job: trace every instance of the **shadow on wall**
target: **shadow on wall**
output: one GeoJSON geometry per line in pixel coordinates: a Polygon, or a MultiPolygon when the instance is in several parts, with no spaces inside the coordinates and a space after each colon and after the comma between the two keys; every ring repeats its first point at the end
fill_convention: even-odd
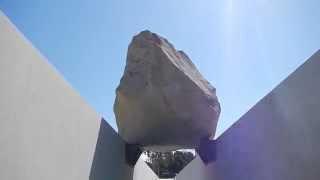
{"type": "Polygon", "coordinates": [[[104,180],[108,179],[113,180],[132,180],[132,173],[133,169],[129,167],[126,163],[124,154],[125,150],[125,143],[121,138],[103,118],[101,121],[98,139],[97,141],[96,148],[92,165],[89,180],[104,180]]]}

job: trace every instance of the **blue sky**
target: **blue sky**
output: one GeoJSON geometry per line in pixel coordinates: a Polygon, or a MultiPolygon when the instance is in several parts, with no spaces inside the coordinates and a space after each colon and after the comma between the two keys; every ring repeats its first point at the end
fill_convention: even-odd
{"type": "Polygon", "coordinates": [[[221,102],[222,110],[217,131],[218,136],[237,120],[264,96],[316,51],[320,48],[320,0],[257,0],[253,1],[245,0],[180,0],[163,0],[159,1],[141,0],[56,0],[52,1],[38,0],[0,0],[0,8],[18,28],[48,59],[65,78],[87,101],[98,112],[114,127],[116,127],[112,108],[115,96],[115,89],[118,84],[124,69],[127,47],[133,35],[143,30],[148,29],[169,39],[175,46],[188,54],[200,71],[217,89],[217,94],[221,102]]]}

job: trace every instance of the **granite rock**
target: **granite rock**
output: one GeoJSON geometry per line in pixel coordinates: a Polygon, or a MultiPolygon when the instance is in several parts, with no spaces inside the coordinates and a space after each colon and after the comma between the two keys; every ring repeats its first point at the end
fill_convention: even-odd
{"type": "Polygon", "coordinates": [[[129,46],[127,56],[125,69],[119,85],[116,90],[116,97],[114,105],[114,111],[120,136],[129,143],[145,146],[173,146],[177,148],[192,148],[198,146],[201,138],[211,138],[214,136],[217,123],[220,112],[220,105],[217,98],[215,88],[206,80],[202,76],[187,55],[182,51],[177,51],[172,44],[162,37],[149,31],[143,31],[135,36],[129,46]]]}

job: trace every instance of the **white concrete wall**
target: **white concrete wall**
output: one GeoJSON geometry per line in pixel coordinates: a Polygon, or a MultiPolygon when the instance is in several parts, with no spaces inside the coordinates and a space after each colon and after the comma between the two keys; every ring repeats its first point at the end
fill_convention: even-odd
{"type": "Polygon", "coordinates": [[[144,161],[142,157],[141,155],[137,162],[134,168],[133,176],[133,180],[156,180],[160,179],[158,177],[153,171],[144,161]]]}
{"type": "Polygon", "coordinates": [[[0,11],[0,180],[88,180],[91,166],[101,118],[97,115],[95,111],[85,103],[82,99],[63,79],[54,69],[21,34],[17,30],[0,11]]]}
{"type": "Polygon", "coordinates": [[[258,103],[227,131],[217,139],[217,161],[207,166],[206,171],[211,174],[213,180],[220,180],[320,180],[320,51],[315,54],[284,81],[258,103]]]}
{"type": "Polygon", "coordinates": [[[103,120],[100,127],[98,140],[97,143],[94,158],[92,165],[90,176],[89,180],[104,180],[108,179],[117,180],[132,180],[133,176],[133,169],[126,163],[125,154],[125,143],[120,137],[112,128],[108,123],[103,120]]]}
{"type": "Polygon", "coordinates": [[[192,161],[177,175],[176,180],[274,180],[316,180],[320,179],[320,86],[320,50],[305,63],[259,102],[237,122],[222,135],[217,140],[217,160],[205,166],[199,156],[192,161]]]}
{"type": "Polygon", "coordinates": [[[196,157],[174,178],[177,180],[212,180],[211,176],[207,174],[206,167],[206,166],[203,162],[198,154],[196,154],[196,157]]]}

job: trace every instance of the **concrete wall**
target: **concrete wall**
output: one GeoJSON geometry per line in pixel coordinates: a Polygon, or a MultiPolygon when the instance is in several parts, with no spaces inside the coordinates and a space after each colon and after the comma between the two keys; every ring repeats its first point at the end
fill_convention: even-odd
{"type": "Polygon", "coordinates": [[[63,79],[54,69],[20,33],[15,28],[4,15],[0,11],[0,180],[86,180],[88,179],[101,119],[63,79]]]}
{"type": "Polygon", "coordinates": [[[208,171],[206,170],[206,166],[203,162],[198,154],[197,154],[195,158],[181,171],[180,172],[175,178],[177,180],[212,180],[211,176],[210,175],[212,174],[208,174],[208,171]]]}
{"type": "Polygon", "coordinates": [[[192,161],[177,175],[176,180],[191,180],[195,179],[204,180],[299,180],[303,179],[308,180],[316,180],[320,179],[320,75],[320,50],[305,63],[259,102],[237,122],[222,135],[217,140],[217,159],[215,162],[205,165],[198,156],[192,161]]]}
{"type": "Polygon", "coordinates": [[[108,123],[103,120],[100,127],[99,135],[91,170],[90,176],[90,180],[132,180],[133,176],[133,168],[127,165],[125,158],[125,143],[120,137],[112,128],[108,123]]]}
{"type": "Polygon", "coordinates": [[[137,162],[134,168],[133,179],[134,180],[156,180],[160,179],[158,177],[153,171],[144,161],[142,158],[142,156],[141,155],[137,162]]]}
{"type": "Polygon", "coordinates": [[[320,51],[315,54],[284,81],[258,103],[227,131],[217,139],[217,161],[207,166],[206,171],[211,174],[211,179],[224,180],[316,180],[320,179],[320,51]]]}

